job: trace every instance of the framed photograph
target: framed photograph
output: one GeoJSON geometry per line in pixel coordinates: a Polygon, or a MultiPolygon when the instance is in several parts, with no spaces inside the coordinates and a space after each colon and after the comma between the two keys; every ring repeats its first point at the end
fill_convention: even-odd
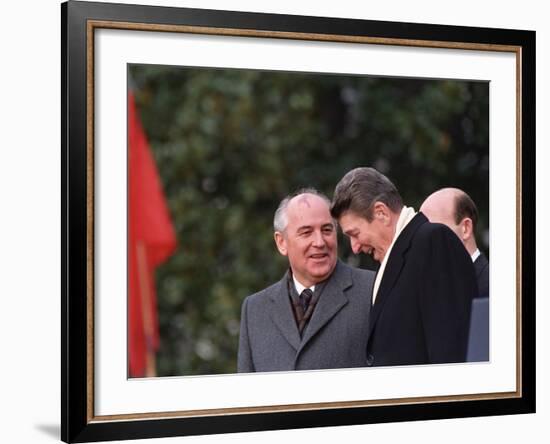
{"type": "MultiPolygon", "coordinates": [[[[535,412],[535,32],[526,31],[70,1],[62,5],[62,439],[66,442],[84,442],[527,413],[535,412]],[[430,365],[296,367],[239,372],[237,361],[243,300],[281,279],[289,265],[273,242],[273,216],[282,198],[300,188],[314,187],[331,198],[337,183],[351,168],[372,166],[394,181],[406,204],[418,211],[426,197],[441,187],[457,187],[466,191],[479,207],[475,230],[478,248],[489,257],[490,296],[485,295],[484,335],[464,362],[430,365]]],[[[349,266],[376,270],[375,263],[354,254],[348,240],[339,233],[338,258],[349,266]]]]}

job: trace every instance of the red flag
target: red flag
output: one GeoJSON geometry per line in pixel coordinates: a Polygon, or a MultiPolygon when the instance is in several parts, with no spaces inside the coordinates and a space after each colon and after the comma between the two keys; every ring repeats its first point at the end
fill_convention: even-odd
{"type": "Polygon", "coordinates": [[[155,376],[156,371],[155,354],[159,345],[158,319],[155,280],[155,268],[169,257],[176,248],[176,238],[154,159],[152,155],[136,109],[133,95],[130,91],[128,98],[128,125],[129,187],[128,258],[129,262],[128,333],[129,377],[155,376]]]}

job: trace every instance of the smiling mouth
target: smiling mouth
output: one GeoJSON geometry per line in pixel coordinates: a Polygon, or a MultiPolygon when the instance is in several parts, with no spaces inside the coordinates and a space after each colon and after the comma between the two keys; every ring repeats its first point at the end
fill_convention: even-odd
{"type": "Polygon", "coordinates": [[[326,253],[317,253],[319,254],[314,254],[309,257],[312,259],[319,260],[328,257],[328,254],[326,253]]]}

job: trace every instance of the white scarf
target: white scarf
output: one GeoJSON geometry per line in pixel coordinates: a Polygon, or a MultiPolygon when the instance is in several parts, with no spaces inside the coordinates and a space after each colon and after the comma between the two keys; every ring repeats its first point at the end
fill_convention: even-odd
{"type": "Polygon", "coordinates": [[[392,242],[390,246],[386,252],[376,276],[373,291],[372,304],[374,304],[380,284],[382,279],[386,264],[390,255],[392,248],[401,232],[405,227],[414,217],[416,213],[412,207],[403,207],[397,222],[394,236],[392,242]]]}

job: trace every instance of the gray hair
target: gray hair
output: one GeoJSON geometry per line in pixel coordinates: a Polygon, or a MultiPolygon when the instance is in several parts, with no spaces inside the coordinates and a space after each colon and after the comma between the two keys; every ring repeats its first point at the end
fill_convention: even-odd
{"type": "Polygon", "coordinates": [[[283,232],[286,228],[288,224],[287,208],[291,200],[295,197],[302,194],[311,194],[319,197],[325,201],[330,210],[331,201],[326,195],[311,187],[303,188],[298,190],[293,193],[286,196],[280,203],[274,215],[273,225],[274,231],[283,232]]]}
{"type": "Polygon", "coordinates": [[[331,210],[331,215],[338,220],[347,210],[351,211],[359,216],[366,218],[369,222],[373,220],[373,204],[378,201],[386,204],[389,209],[395,213],[399,213],[403,206],[402,198],[394,184],[384,175],[373,168],[365,167],[360,167],[349,171],[340,181],[335,188],[331,210]]]}

